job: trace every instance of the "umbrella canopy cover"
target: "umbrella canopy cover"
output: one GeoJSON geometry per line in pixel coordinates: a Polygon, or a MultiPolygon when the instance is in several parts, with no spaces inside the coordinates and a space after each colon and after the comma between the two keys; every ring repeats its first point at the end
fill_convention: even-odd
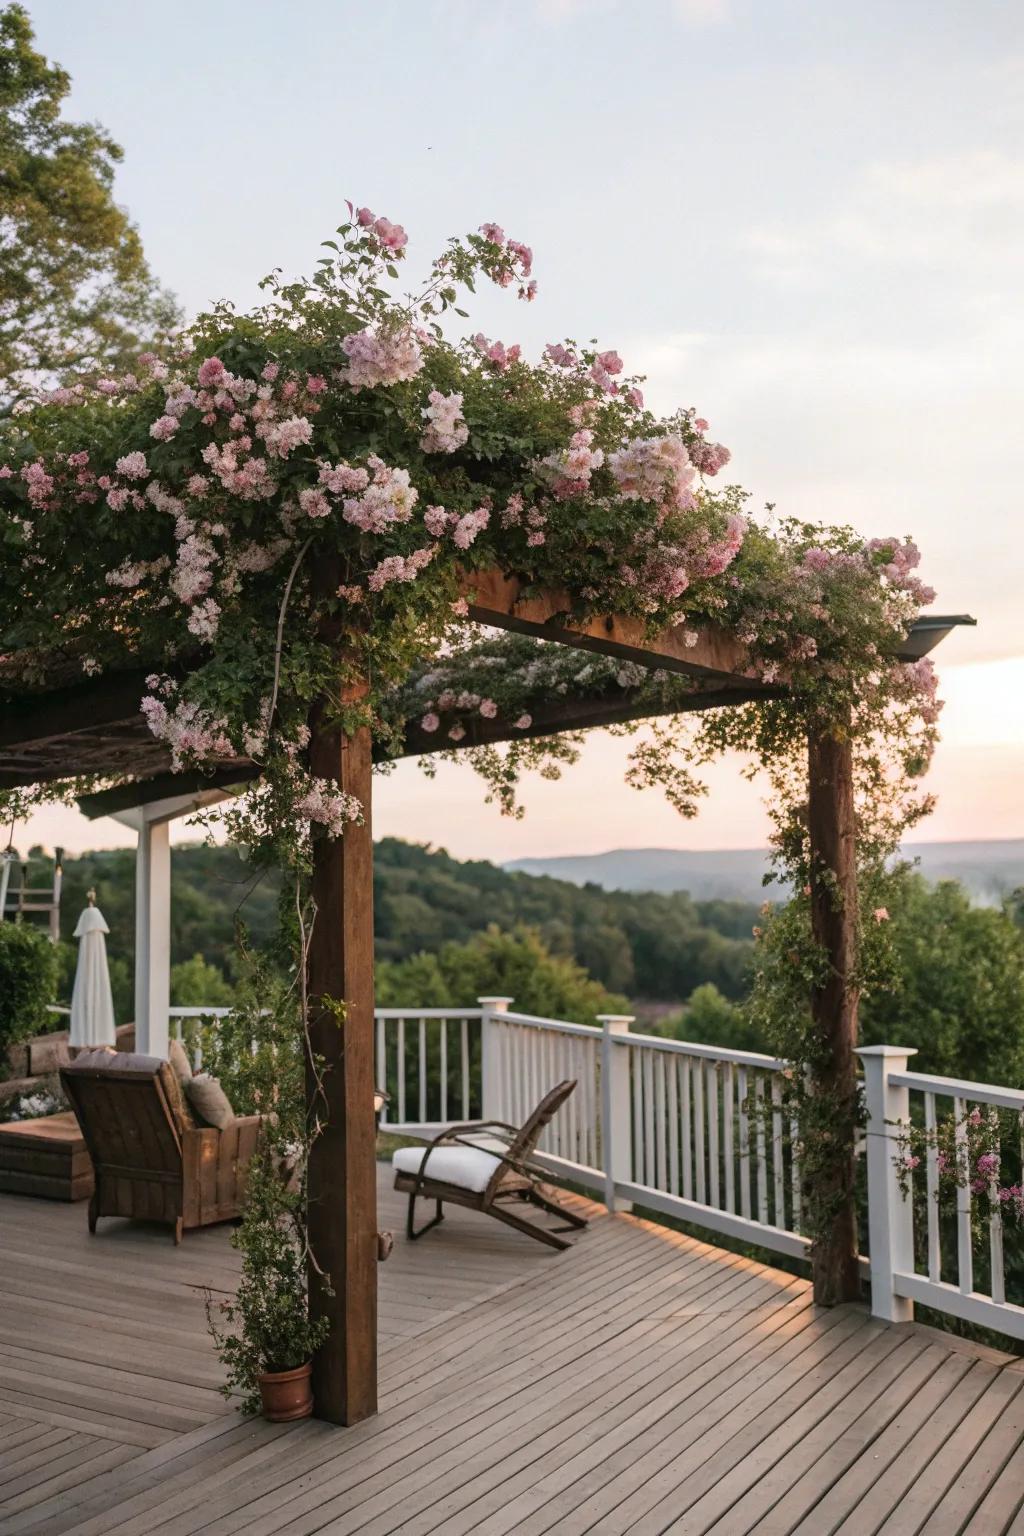
{"type": "Polygon", "coordinates": [[[72,1000],[69,1044],[74,1047],[116,1044],[115,1021],[106,950],[105,937],[109,929],[99,909],[94,906],[90,895],[90,904],[81,914],[73,936],[79,940],[79,951],[72,1000]]]}

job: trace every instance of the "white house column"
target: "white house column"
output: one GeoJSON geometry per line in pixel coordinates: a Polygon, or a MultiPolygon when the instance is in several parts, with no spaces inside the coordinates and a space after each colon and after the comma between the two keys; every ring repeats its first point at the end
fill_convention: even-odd
{"type": "Polygon", "coordinates": [[[169,1045],[170,897],[170,821],[151,821],[143,815],[139,826],[136,865],[135,998],[136,1050],[143,1054],[167,1058],[169,1045]]]}

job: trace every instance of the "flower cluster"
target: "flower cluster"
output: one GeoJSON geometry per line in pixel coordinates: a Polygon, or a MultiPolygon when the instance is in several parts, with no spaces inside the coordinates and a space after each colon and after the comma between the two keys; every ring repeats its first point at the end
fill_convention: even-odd
{"type": "Polygon", "coordinates": [[[446,395],[437,390],[432,390],[422,414],[428,424],[420,441],[421,448],[428,453],[453,453],[467,442],[469,434],[468,426],[462,417],[463,397],[459,392],[446,395]]]}

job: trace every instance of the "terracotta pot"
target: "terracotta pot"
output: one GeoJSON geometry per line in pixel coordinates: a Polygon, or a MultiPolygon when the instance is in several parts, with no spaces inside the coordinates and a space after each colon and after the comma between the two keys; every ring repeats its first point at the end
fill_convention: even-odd
{"type": "Polygon", "coordinates": [[[307,1363],[289,1371],[264,1373],[258,1378],[264,1418],[272,1422],[286,1422],[312,1416],[313,1402],[311,1388],[311,1364],[307,1363]]]}

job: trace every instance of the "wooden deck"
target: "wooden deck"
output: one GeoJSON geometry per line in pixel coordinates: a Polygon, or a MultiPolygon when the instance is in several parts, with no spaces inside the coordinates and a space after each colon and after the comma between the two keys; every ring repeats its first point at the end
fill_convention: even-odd
{"type": "Polygon", "coordinates": [[[1024,1535],[1024,1362],[919,1328],[882,1326],[857,1307],[816,1311],[805,1282],[628,1216],[609,1217],[601,1208],[573,1251],[560,1256],[473,1214],[458,1212],[416,1246],[401,1236],[403,1209],[381,1169],[382,1222],[398,1233],[394,1255],[381,1270],[382,1412],[355,1429],[242,1421],[218,1393],[219,1370],[205,1334],[202,1287],[227,1290],[237,1264],[224,1228],[189,1233],[177,1251],[164,1232],[107,1220],[90,1240],[84,1207],[0,1195],[0,1533],[106,1535],[303,1536],[312,1532],[460,1536],[573,1536],[583,1532],[870,1536],[1024,1535]]]}

